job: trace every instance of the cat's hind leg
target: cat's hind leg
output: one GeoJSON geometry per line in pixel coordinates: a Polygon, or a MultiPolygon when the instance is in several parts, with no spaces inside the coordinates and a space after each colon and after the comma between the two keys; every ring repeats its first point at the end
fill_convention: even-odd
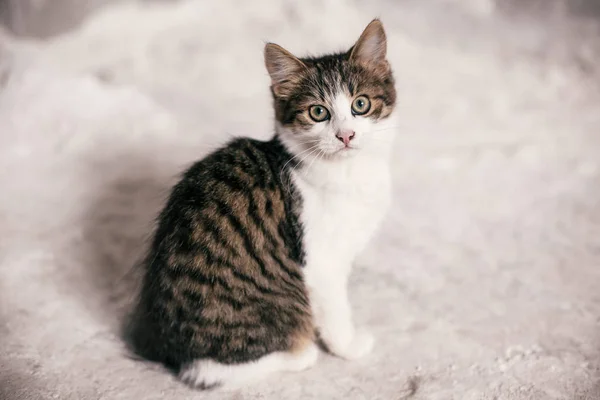
{"type": "Polygon", "coordinates": [[[318,356],[318,348],[312,341],[302,348],[287,352],[276,352],[268,354],[257,360],[245,363],[235,364],[224,364],[208,359],[202,359],[196,360],[182,367],[179,376],[181,380],[193,387],[206,390],[219,387],[226,388],[238,387],[247,383],[259,380],[270,374],[277,372],[286,372],[300,371],[310,368],[316,363],[318,356]]]}

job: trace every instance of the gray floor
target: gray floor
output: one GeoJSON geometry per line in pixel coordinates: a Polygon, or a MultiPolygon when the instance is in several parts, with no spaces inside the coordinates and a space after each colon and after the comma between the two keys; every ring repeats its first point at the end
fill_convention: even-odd
{"type": "Polygon", "coordinates": [[[0,35],[0,255],[0,399],[404,399],[600,399],[600,126],[597,28],[594,13],[527,12],[491,12],[485,1],[379,1],[368,4],[351,0],[222,2],[197,1],[146,5],[125,4],[96,13],[78,30],[42,41],[22,41],[0,35]],[[268,82],[261,55],[265,39],[275,41],[296,52],[320,52],[349,46],[373,15],[381,15],[389,35],[391,60],[397,75],[402,114],[394,160],[395,200],[390,216],[373,244],[358,262],[351,287],[358,321],[373,330],[378,341],[372,357],[351,364],[322,354],[318,366],[304,373],[278,376],[239,392],[214,395],[190,391],[161,369],[129,359],[117,332],[133,286],[130,272],[166,192],[181,168],[233,135],[268,137],[272,128],[268,82]]]}

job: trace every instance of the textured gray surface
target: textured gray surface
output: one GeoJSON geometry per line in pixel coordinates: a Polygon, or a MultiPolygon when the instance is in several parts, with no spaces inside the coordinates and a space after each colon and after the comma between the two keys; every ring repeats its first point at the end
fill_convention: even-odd
{"type": "Polygon", "coordinates": [[[15,34],[30,37],[44,37],[61,34],[77,26],[95,11],[114,2],[127,0],[0,0],[0,21],[15,34]]]}
{"type": "Polygon", "coordinates": [[[45,42],[21,42],[5,39],[0,69],[8,72],[0,99],[0,399],[28,399],[402,399],[417,387],[414,399],[599,399],[600,391],[600,118],[595,28],[582,21],[542,27],[529,21],[515,22],[494,18],[484,7],[449,0],[432,3],[406,1],[397,7],[386,1],[365,4],[341,0],[294,2],[256,1],[251,4],[227,0],[216,3],[195,2],[147,7],[124,5],[94,16],[82,30],[45,42]],[[390,55],[397,74],[403,118],[399,126],[394,167],[396,191],[394,207],[382,231],[358,263],[352,286],[358,321],[370,326],[378,340],[373,356],[351,364],[323,355],[316,368],[301,374],[276,376],[244,391],[217,395],[192,392],[160,369],[128,359],[118,335],[119,320],[125,310],[131,282],[128,272],[140,253],[152,219],[179,170],[233,134],[267,138],[271,130],[268,84],[261,53],[264,40],[273,40],[295,51],[325,51],[351,44],[373,15],[382,15],[390,39],[390,55]]]}

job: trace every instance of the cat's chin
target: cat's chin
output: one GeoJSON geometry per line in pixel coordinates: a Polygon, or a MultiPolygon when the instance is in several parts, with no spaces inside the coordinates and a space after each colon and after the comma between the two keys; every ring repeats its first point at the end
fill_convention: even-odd
{"type": "Polygon", "coordinates": [[[347,147],[343,148],[335,149],[332,150],[330,149],[322,151],[319,156],[316,156],[316,158],[322,158],[327,160],[332,161],[349,158],[354,156],[360,153],[361,149],[354,147],[347,147]]]}
{"type": "Polygon", "coordinates": [[[360,151],[358,148],[352,147],[346,147],[335,151],[332,156],[338,156],[336,157],[344,158],[351,157],[355,155],[360,151]]]}

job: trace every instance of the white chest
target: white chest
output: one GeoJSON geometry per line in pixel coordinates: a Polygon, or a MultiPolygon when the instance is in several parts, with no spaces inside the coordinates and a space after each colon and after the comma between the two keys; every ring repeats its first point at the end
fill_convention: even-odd
{"type": "Polygon", "coordinates": [[[303,198],[302,220],[304,227],[304,242],[308,265],[322,265],[322,268],[349,267],[356,256],[365,246],[379,225],[389,206],[391,193],[390,174],[386,164],[369,165],[369,169],[359,165],[348,163],[335,168],[330,166],[306,175],[298,174],[295,179],[303,198]]]}

